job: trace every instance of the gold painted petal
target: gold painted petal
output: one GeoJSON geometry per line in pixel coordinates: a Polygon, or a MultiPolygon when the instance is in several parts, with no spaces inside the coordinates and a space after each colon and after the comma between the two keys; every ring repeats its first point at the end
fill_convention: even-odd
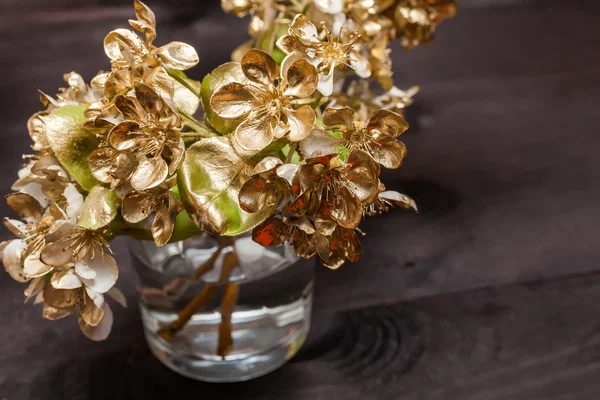
{"type": "Polygon", "coordinates": [[[156,212],[151,229],[152,235],[157,246],[163,246],[168,243],[173,233],[175,222],[178,212],[178,206],[177,201],[173,195],[169,194],[168,199],[164,205],[156,212]]]}
{"type": "Polygon", "coordinates": [[[127,301],[125,295],[116,287],[112,287],[106,294],[120,305],[125,308],[127,307],[127,301]]]}
{"type": "Polygon", "coordinates": [[[71,230],[75,228],[76,226],[73,221],[65,219],[66,220],[59,220],[55,221],[49,229],[46,235],[46,243],[50,243],[55,242],[59,240],[66,240],[65,238],[70,234],[71,230]]]}
{"type": "Polygon", "coordinates": [[[155,203],[155,197],[152,193],[131,191],[123,197],[122,214],[124,219],[128,222],[135,224],[144,220],[153,212],[157,206],[155,203]]]}
{"type": "Polygon", "coordinates": [[[295,53],[293,52],[298,52],[306,54],[308,50],[307,46],[302,43],[298,38],[292,35],[284,35],[276,43],[277,47],[281,50],[286,54],[295,53]]]}
{"type": "Polygon", "coordinates": [[[349,129],[354,129],[354,120],[356,113],[352,108],[348,107],[329,107],[324,111],[323,118],[323,123],[327,126],[343,126],[349,129]]]}
{"type": "Polygon", "coordinates": [[[283,163],[279,158],[270,156],[264,158],[260,161],[256,165],[252,172],[253,175],[263,173],[271,170],[283,164],[283,163]]]}
{"type": "Polygon", "coordinates": [[[74,307],[80,300],[80,295],[81,293],[79,289],[56,289],[51,285],[45,285],[43,292],[43,296],[44,300],[50,307],[62,309],[74,307]]]}
{"type": "Polygon", "coordinates": [[[315,6],[321,11],[328,14],[339,14],[343,12],[344,8],[344,0],[314,0],[315,6]]]}
{"type": "Polygon", "coordinates": [[[24,273],[23,269],[22,256],[27,247],[24,241],[17,239],[9,242],[4,249],[2,253],[2,262],[6,271],[16,281],[22,283],[27,282],[29,279],[24,273]]]}
{"type": "Polygon", "coordinates": [[[290,229],[280,218],[275,217],[271,217],[266,220],[254,228],[252,232],[252,239],[257,243],[266,248],[278,246],[284,243],[288,236],[290,229]]]}
{"type": "Polygon", "coordinates": [[[95,271],[96,275],[93,279],[80,278],[86,287],[98,293],[105,293],[114,286],[118,278],[118,269],[115,259],[106,254],[96,254],[94,258],[82,260],[89,268],[95,271]]]}
{"type": "Polygon", "coordinates": [[[319,81],[317,70],[303,54],[295,52],[288,55],[282,62],[282,76],[287,84],[283,94],[286,96],[291,96],[299,98],[309,97],[316,91],[319,81]]]}
{"type": "Polygon", "coordinates": [[[350,66],[354,69],[356,74],[361,78],[365,79],[370,78],[372,74],[371,65],[368,58],[356,51],[351,53],[350,60],[350,66]]]}
{"type": "Polygon", "coordinates": [[[3,221],[6,228],[12,233],[16,236],[20,238],[24,238],[27,231],[26,229],[28,225],[21,221],[12,219],[5,217],[3,221]]]}
{"type": "Polygon", "coordinates": [[[42,317],[47,320],[53,321],[62,319],[70,316],[73,311],[69,309],[55,308],[45,303],[42,309],[42,317]]]}
{"type": "Polygon", "coordinates": [[[313,128],[316,121],[316,116],[314,111],[311,106],[305,105],[297,110],[285,109],[284,112],[287,118],[290,131],[289,130],[288,137],[291,141],[296,142],[303,140],[308,136],[313,128]]]}
{"type": "Polygon", "coordinates": [[[124,59],[127,56],[122,53],[122,44],[126,48],[135,53],[140,53],[145,50],[145,46],[138,35],[137,35],[132,31],[125,29],[116,29],[108,34],[104,40],[104,49],[107,56],[113,61],[124,59]]]}
{"type": "Polygon", "coordinates": [[[222,118],[233,119],[239,119],[246,116],[260,104],[249,89],[245,86],[236,82],[231,82],[219,88],[213,95],[210,100],[211,106],[214,112],[222,118]]]}
{"type": "Polygon", "coordinates": [[[174,175],[179,167],[183,161],[185,157],[185,144],[182,138],[180,136],[177,142],[177,145],[169,147],[171,158],[169,165],[169,175],[174,175]]]}
{"type": "Polygon", "coordinates": [[[394,169],[399,168],[405,155],[406,157],[407,151],[406,146],[401,142],[390,136],[386,136],[379,138],[375,143],[371,143],[371,154],[375,161],[387,168],[394,169]]]}
{"type": "Polygon", "coordinates": [[[43,276],[53,270],[54,268],[41,262],[39,254],[31,254],[24,259],[23,273],[30,278],[35,278],[43,276]]]}
{"type": "Polygon", "coordinates": [[[364,204],[368,204],[375,200],[379,191],[379,177],[380,167],[369,154],[361,150],[354,150],[349,154],[347,162],[352,167],[346,175],[348,181],[347,186],[354,195],[364,204]]]}
{"type": "Polygon", "coordinates": [[[243,72],[247,78],[254,82],[262,84],[269,87],[273,85],[273,83],[279,76],[279,66],[271,56],[262,50],[252,49],[245,54],[242,58],[241,64],[243,72]]]}
{"type": "MultiPolygon", "coordinates": [[[[97,308],[104,309],[105,303],[105,301],[104,294],[98,293],[87,287],[86,286],[85,291],[88,297],[94,304],[97,308]]],[[[89,299],[85,299],[86,301],[89,299]]]]}
{"type": "Polygon", "coordinates": [[[251,213],[255,213],[264,209],[265,207],[276,208],[281,201],[283,194],[277,189],[277,185],[272,183],[267,179],[260,175],[255,175],[250,178],[241,188],[239,192],[239,203],[241,208],[245,211],[251,213]]]}
{"type": "Polygon", "coordinates": [[[53,272],[50,282],[53,288],[62,290],[71,289],[76,289],[82,287],[82,283],[80,279],[71,268],[66,270],[53,272]]]}
{"type": "Polygon", "coordinates": [[[82,318],[78,318],[78,323],[81,330],[84,335],[90,339],[94,341],[102,341],[106,339],[109,335],[111,331],[114,317],[112,311],[110,307],[107,302],[105,305],[105,312],[104,316],[99,324],[95,327],[88,324],[82,318]]]}
{"type": "Polygon", "coordinates": [[[384,191],[379,194],[380,198],[390,202],[395,205],[407,209],[411,209],[418,213],[418,208],[414,200],[408,196],[395,191],[384,191]]]}
{"type": "Polygon", "coordinates": [[[88,264],[85,260],[78,260],[75,264],[75,271],[78,276],[85,279],[93,279],[97,276],[95,270],[91,269],[88,264]]]}
{"type": "Polygon", "coordinates": [[[103,307],[101,308],[96,305],[95,302],[90,299],[86,299],[84,306],[80,309],[80,318],[89,326],[94,327],[98,326],[104,317],[106,308],[103,307]]]}
{"type": "Polygon", "coordinates": [[[65,238],[49,244],[41,251],[40,260],[44,263],[51,266],[56,267],[63,267],[69,263],[73,261],[73,250],[71,246],[73,244],[71,239],[65,238]]]}
{"type": "Polygon", "coordinates": [[[292,185],[294,175],[295,175],[298,169],[298,164],[288,163],[280,166],[276,169],[276,174],[281,178],[285,179],[288,183],[290,185],[292,185]]]}
{"type": "Polygon", "coordinates": [[[162,110],[166,107],[161,97],[150,87],[140,82],[135,84],[135,94],[136,98],[144,110],[150,115],[159,115],[162,110]]]}
{"type": "Polygon", "coordinates": [[[273,129],[271,123],[271,118],[269,114],[265,113],[260,114],[256,113],[251,113],[236,129],[235,134],[235,138],[238,144],[245,150],[261,150],[268,146],[273,139],[273,129]]]}
{"type": "Polygon", "coordinates": [[[320,43],[318,36],[318,31],[314,24],[308,20],[306,16],[302,14],[297,14],[290,25],[289,30],[289,34],[297,36],[301,40],[307,42],[316,43],[320,43]]]}
{"type": "Polygon", "coordinates": [[[29,301],[30,299],[35,297],[39,295],[43,290],[45,283],[45,278],[42,277],[33,279],[24,292],[25,297],[25,302],[29,301]]]}
{"type": "Polygon", "coordinates": [[[123,116],[124,120],[137,121],[141,118],[144,118],[143,114],[138,102],[134,99],[128,96],[121,95],[117,95],[114,100],[116,107],[123,116]]]}
{"type": "Polygon", "coordinates": [[[131,184],[134,189],[140,191],[155,187],[162,183],[168,177],[168,165],[161,157],[147,158],[143,157],[140,161],[135,171],[131,177],[131,184]]]}
{"type": "Polygon", "coordinates": [[[305,158],[312,158],[331,154],[335,153],[336,147],[340,144],[340,140],[334,137],[324,130],[320,129],[313,129],[309,135],[304,140],[300,142],[300,149],[305,158]]]}
{"type": "Polygon", "coordinates": [[[329,218],[325,218],[321,215],[317,215],[315,218],[314,223],[315,230],[322,235],[329,236],[333,233],[338,225],[335,221],[329,218]]]}
{"type": "Polygon", "coordinates": [[[110,183],[113,179],[111,173],[113,166],[112,156],[115,150],[105,147],[96,150],[91,154],[89,163],[92,174],[97,179],[101,182],[106,183],[110,183]]]}
{"type": "Polygon", "coordinates": [[[65,199],[67,203],[65,209],[66,217],[75,219],[79,214],[84,203],[84,199],[82,194],[80,193],[75,185],[71,183],[66,185],[63,194],[65,199]]]}
{"type": "Polygon", "coordinates": [[[336,192],[336,196],[337,202],[329,207],[329,216],[341,226],[345,228],[353,229],[358,227],[362,219],[363,206],[357,197],[356,198],[349,189],[345,187],[339,187],[336,192]]]}
{"type": "Polygon", "coordinates": [[[174,41],[159,48],[154,51],[157,56],[161,61],[165,68],[180,70],[186,70],[191,68],[198,64],[199,60],[198,54],[194,48],[188,44],[182,42],[174,41]]]}
{"type": "Polygon", "coordinates": [[[396,137],[406,131],[409,127],[408,123],[398,114],[392,111],[386,110],[377,110],[371,114],[369,121],[368,128],[369,132],[375,130],[387,136],[396,137]]]}
{"type": "Polygon", "coordinates": [[[169,99],[175,97],[175,87],[173,81],[166,70],[166,69],[161,66],[159,66],[152,68],[145,68],[143,77],[141,81],[164,98],[169,99]]]}
{"type": "Polygon", "coordinates": [[[138,146],[139,147],[141,135],[137,134],[141,128],[136,122],[130,121],[125,121],[115,126],[110,132],[108,136],[108,141],[111,147],[118,150],[130,150],[138,146]]]}
{"type": "Polygon", "coordinates": [[[32,196],[28,194],[24,193],[10,193],[5,198],[7,203],[10,208],[19,215],[24,218],[33,218],[37,220],[41,219],[43,211],[42,207],[39,201],[32,196]]]}
{"type": "Polygon", "coordinates": [[[147,43],[151,43],[155,39],[156,35],[156,21],[154,12],[147,6],[139,0],[134,0],[134,7],[137,20],[129,20],[130,25],[135,29],[145,34],[147,43]]]}

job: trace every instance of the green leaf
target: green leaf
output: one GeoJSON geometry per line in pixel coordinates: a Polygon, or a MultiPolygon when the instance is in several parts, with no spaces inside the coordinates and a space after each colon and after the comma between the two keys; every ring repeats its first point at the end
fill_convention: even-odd
{"type": "Polygon", "coordinates": [[[117,215],[121,200],[114,191],[100,185],[93,187],[85,199],[80,213],[78,219],[78,225],[84,228],[95,230],[106,226],[112,222],[117,215]]]}
{"type": "Polygon", "coordinates": [[[235,235],[248,231],[266,219],[272,213],[272,209],[266,209],[256,213],[247,213],[240,208],[238,197],[240,188],[247,179],[253,168],[257,159],[255,154],[247,153],[235,148],[229,137],[220,136],[201,140],[196,143],[187,150],[185,159],[178,173],[178,185],[183,203],[191,218],[198,227],[211,233],[223,235],[235,235]]]}
{"type": "Polygon", "coordinates": [[[192,116],[198,110],[200,103],[201,83],[190,78],[183,72],[178,70],[169,69],[168,74],[172,77],[174,88],[174,100],[179,110],[192,116]]]}
{"type": "Polygon", "coordinates": [[[176,242],[187,239],[201,232],[197,225],[192,220],[186,210],[182,210],[176,217],[174,229],[171,237],[169,242],[176,242]]]}
{"type": "Polygon", "coordinates": [[[240,63],[236,62],[230,62],[222,65],[217,68],[211,73],[205,76],[202,82],[201,93],[202,102],[206,118],[210,125],[216,129],[219,133],[224,135],[233,132],[238,125],[243,121],[241,120],[232,120],[221,118],[213,112],[210,102],[211,97],[217,89],[226,84],[233,82],[245,83],[247,80],[242,71],[240,63]]]}
{"type": "Polygon", "coordinates": [[[85,107],[81,106],[69,105],[57,109],[47,115],[40,117],[44,124],[44,130],[48,141],[52,150],[59,161],[62,165],[85,190],[89,190],[99,183],[92,174],[88,163],[92,152],[99,147],[100,140],[84,128],[83,125],[86,120],[84,116],[85,107]]]}

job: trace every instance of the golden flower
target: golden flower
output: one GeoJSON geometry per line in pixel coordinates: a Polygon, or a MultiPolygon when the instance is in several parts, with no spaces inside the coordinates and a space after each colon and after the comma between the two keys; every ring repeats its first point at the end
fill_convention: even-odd
{"type": "Polygon", "coordinates": [[[156,37],[156,22],[154,13],[142,1],[136,0],[134,3],[137,20],[130,20],[130,25],[136,30],[144,34],[144,40],[131,30],[119,29],[110,32],[104,40],[104,46],[105,52],[110,59],[112,66],[116,69],[146,65],[152,68],[162,66],[167,69],[186,70],[197,64],[199,60],[195,48],[185,43],[174,41],[160,47],[153,46],[153,42],[156,37]]]}
{"type": "Polygon", "coordinates": [[[349,153],[345,163],[341,163],[337,154],[332,154],[305,160],[304,164],[300,165],[297,172],[293,178],[293,189],[295,200],[282,210],[285,217],[296,218],[306,215],[313,217],[316,230],[323,235],[330,236],[337,225],[349,229],[356,229],[361,222],[363,207],[371,203],[376,199],[379,192],[379,165],[365,152],[361,150],[354,150],[349,153]]]}
{"type": "Polygon", "coordinates": [[[357,14],[360,16],[382,12],[393,4],[395,0],[314,0],[314,3],[318,9],[327,14],[352,13],[357,14]]]}
{"type": "Polygon", "coordinates": [[[279,159],[275,157],[266,157],[257,164],[250,177],[241,188],[239,194],[239,202],[242,209],[251,213],[255,213],[260,211],[266,207],[277,209],[284,200],[292,195],[292,180],[293,176],[297,170],[298,165],[294,164],[284,163],[279,159]]]}
{"type": "Polygon", "coordinates": [[[411,49],[417,46],[421,43],[428,44],[433,38],[434,33],[437,27],[443,20],[452,18],[456,14],[457,6],[456,0],[400,0],[395,11],[395,21],[403,47],[411,49]]]}
{"type": "Polygon", "coordinates": [[[358,53],[352,51],[355,43],[360,37],[356,31],[350,33],[347,38],[342,38],[342,32],[336,37],[323,25],[323,31],[325,39],[321,40],[315,26],[309,21],[305,15],[298,14],[290,25],[288,35],[281,36],[276,45],[287,54],[298,52],[305,54],[317,68],[319,73],[319,81],[318,90],[325,96],[331,95],[333,91],[333,75],[336,68],[351,66],[356,69],[359,76],[364,78],[368,77],[367,70],[364,66],[358,64],[368,62],[358,53]]]}
{"type": "Polygon", "coordinates": [[[354,229],[348,229],[336,226],[328,237],[320,233],[307,216],[296,218],[286,218],[276,215],[269,218],[253,229],[252,236],[254,241],[267,248],[277,246],[289,241],[296,254],[301,257],[308,258],[318,255],[323,265],[332,269],[338,269],[345,261],[356,262],[360,257],[362,248],[354,229]]]}
{"type": "Polygon", "coordinates": [[[132,191],[128,193],[123,197],[122,206],[122,215],[125,220],[130,223],[137,223],[146,220],[153,213],[155,214],[152,222],[151,231],[156,244],[161,247],[168,242],[172,235],[179,208],[177,200],[170,190],[168,184],[164,183],[157,187],[140,192],[136,191],[132,191]]]}
{"type": "Polygon", "coordinates": [[[129,180],[135,190],[142,191],[160,185],[170,175],[174,174],[184,158],[185,147],[180,133],[181,125],[180,119],[164,99],[149,87],[139,82],[135,86],[135,97],[118,95],[115,99],[115,104],[125,120],[110,130],[107,139],[108,147],[101,147],[92,154],[90,161],[90,166],[95,177],[102,182],[111,183],[115,186],[123,183],[129,180]],[[168,164],[165,158],[170,160],[168,164]]]}
{"type": "Polygon", "coordinates": [[[43,154],[38,157],[32,157],[32,160],[19,171],[17,181],[12,185],[11,190],[29,194],[39,201],[42,207],[46,208],[50,202],[54,202],[61,205],[64,198],[64,191],[70,179],[67,173],[52,154],[43,154]]]}
{"type": "Polygon", "coordinates": [[[398,168],[407,152],[404,144],[395,138],[408,129],[408,123],[398,114],[388,110],[379,110],[372,113],[367,123],[355,119],[356,113],[353,109],[346,107],[337,108],[329,107],[324,111],[323,123],[327,126],[327,130],[336,133],[340,137],[335,137],[323,129],[315,129],[300,145],[301,150],[306,156],[311,157],[332,153],[340,146],[351,151],[358,149],[363,150],[370,154],[374,160],[387,168],[398,168]]]}
{"type": "Polygon", "coordinates": [[[387,191],[383,185],[381,185],[381,191],[376,200],[365,209],[365,215],[371,216],[387,212],[392,208],[399,207],[407,209],[411,209],[418,213],[417,205],[414,200],[408,196],[395,191],[387,191]]]}
{"type": "Polygon", "coordinates": [[[316,68],[299,53],[292,53],[283,60],[281,70],[273,58],[265,52],[254,49],[247,52],[242,59],[241,66],[246,79],[244,82],[232,82],[221,87],[211,96],[210,103],[214,112],[222,118],[235,120],[240,119],[244,120],[236,127],[235,137],[239,145],[246,150],[259,150],[265,148],[275,138],[287,137],[294,142],[303,140],[310,132],[316,120],[315,112],[308,104],[294,109],[298,101],[311,96],[317,88],[318,78],[316,68]]]}

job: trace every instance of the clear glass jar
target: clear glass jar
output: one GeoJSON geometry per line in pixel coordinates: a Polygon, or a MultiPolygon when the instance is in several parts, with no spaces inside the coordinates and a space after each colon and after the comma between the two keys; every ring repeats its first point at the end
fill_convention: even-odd
{"type": "Polygon", "coordinates": [[[158,247],[153,242],[128,239],[134,266],[139,278],[138,295],[146,339],[154,355],[168,367],[181,374],[197,380],[217,382],[243,381],[263,375],[281,366],[295,354],[304,342],[310,327],[314,266],[314,261],[299,259],[288,245],[267,249],[253,242],[249,235],[242,235],[231,238],[218,238],[202,233],[187,240],[158,247]],[[228,285],[235,283],[239,292],[230,320],[232,346],[224,357],[218,355],[219,329],[222,320],[221,301],[228,285]],[[226,261],[235,250],[239,262],[225,275],[223,266],[232,264],[226,261]],[[202,292],[209,293],[208,288],[211,294],[203,297],[202,292]]]}

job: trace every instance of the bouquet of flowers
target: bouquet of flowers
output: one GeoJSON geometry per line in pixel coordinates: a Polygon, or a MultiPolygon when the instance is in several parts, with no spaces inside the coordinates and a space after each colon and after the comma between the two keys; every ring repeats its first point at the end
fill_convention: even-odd
{"type": "Polygon", "coordinates": [[[288,242],[300,257],[318,256],[324,266],[334,269],[359,259],[361,250],[359,225],[362,219],[397,206],[417,210],[414,201],[404,194],[387,190],[380,180],[380,168],[399,168],[406,154],[405,145],[396,138],[408,129],[401,110],[410,104],[418,88],[400,89],[393,84],[389,45],[397,38],[407,50],[431,40],[437,24],[456,13],[454,0],[222,0],[223,10],[237,16],[250,15],[250,40],[234,51],[232,61],[220,66],[198,83],[183,72],[200,62],[194,48],[180,41],[157,46],[155,14],[139,0],[134,2],[136,18],[128,21],[133,29],[117,29],[107,34],[103,45],[110,62],[110,71],[98,73],[88,85],[75,71],[64,75],[66,86],[54,97],[41,93],[42,109],[27,121],[33,149],[5,201],[20,219],[5,218],[4,225],[17,237],[0,245],[2,261],[11,278],[27,284],[25,299],[42,304],[43,317],[54,321],[76,313],[81,331],[95,341],[108,337],[113,316],[105,295],[124,305],[124,296],[115,287],[119,271],[109,244],[119,234],[153,241],[159,246],[187,238],[203,230],[224,237],[251,231],[253,240],[266,248],[288,242]]]}

